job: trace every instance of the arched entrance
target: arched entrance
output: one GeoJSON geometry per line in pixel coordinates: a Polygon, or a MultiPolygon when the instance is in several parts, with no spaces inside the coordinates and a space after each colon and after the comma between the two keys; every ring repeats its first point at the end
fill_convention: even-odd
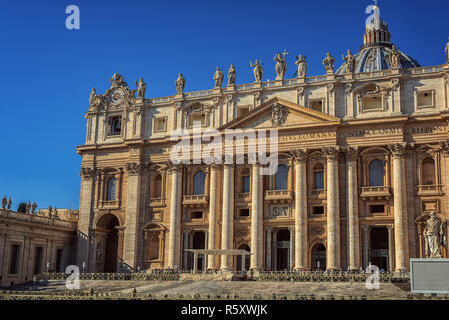
{"type": "Polygon", "coordinates": [[[119,221],[115,215],[111,214],[105,214],[99,219],[97,223],[96,234],[96,240],[95,263],[97,272],[110,272],[112,273],[117,272],[118,248],[118,231],[116,227],[120,225],[119,221]]]}
{"type": "Polygon", "coordinates": [[[385,227],[372,227],[370,231],[370,260],[371,264],[377,266],[381,270],[388,270],[389,266],[389,257],[388,234],[388,229],[385,227]]]}
{"type": "MultiPolygon", "coordinates": [[[[242,262],[242,257],[241,255],[237,255],[236,270],[240,271],[241,270],[242,262]]],[[[250,255],[245,255],[245,269],[246,271],[250,269],[250,255]]],[[[250,252],[250,249],[248,245],[244,244],[243,244],[238,247],[239,250],[245,250],[249,252],[250,252]]]]}
{"type": "Polygon", "coordinates": [[[326,270],[326,249],[324,245],[322,244],[315,244],[312,249],[312,253],[311,258],[312,256],[311,265],[311,269],[314,270],[326,270]]]}

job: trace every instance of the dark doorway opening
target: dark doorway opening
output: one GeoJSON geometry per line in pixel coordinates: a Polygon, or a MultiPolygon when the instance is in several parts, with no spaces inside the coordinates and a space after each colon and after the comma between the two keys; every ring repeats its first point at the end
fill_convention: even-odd
{"type": "Polygon", "coordinates": [[[389,259],[388,236],[388,229],[385,227],[373,227],[370,231],[370,260],[371,264],[377,266],[381,270],[385,271],[389,269],[389,259]]]}
{"type": "Polygon", "coordinates": [[[324,245],[322,244],[317,244],[313,246],[312,251],[312,258],[311,269],[314,270],[326,270],[326,249],[324,245]]]}
{"type": "Polygon", "coordinates": [[[104,252],[104,273],[113,273],[117,272],[118,250],[118,232],[116,227],[120,226],[119,225],[119,221],[113,214],[108,214],[102,217],[101,217],[97,224],[97,226],[103,229],[107,230],[104,252]]]}
{"type": "MultiPolygon", "coordinates": [[[[242,256],[240,255],[237,256],[236,269],[237,271],[241,271],[242,265],[242,256]]],[[[247,272],[250,268],[250,255],[245,255],[245,269],[247,272]]],[[[250,252],[250,249],[248,245],[244,244],[238,247],[239,250],[245,250],[249,252],[250,252]]]]}
{"type": "Polygon", "coordinates": [[[277,270],[284,270],[289,269],[288,261],[290,244],[290,231],[287,229],[282,229],[277,232],[276,245],[276,262],[277,270]]]}

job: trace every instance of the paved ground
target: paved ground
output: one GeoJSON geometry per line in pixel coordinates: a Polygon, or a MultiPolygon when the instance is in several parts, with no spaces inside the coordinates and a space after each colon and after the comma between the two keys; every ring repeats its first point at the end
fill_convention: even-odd
{"type": "MultiPolygon", "coordinates": [[[[174,297],[181,295],[185,298],[191,297],[198,294],[204,297],[208,295],[214,297],[218,295],[223,296],[236,294],[240,297],[244,297],[251,298],[259,294],[262,298],[271,299],[273,293],[278,297],[286,296],[291,298],[297,295],[305,295],[309,296],[313,293],[317,298],[333,296],[337,299],[348,298],[356,296],[360,297],[364,295],[369,299],[406,299],[410,291],[408,284],[381,283],[379,289],[375,290],[367,290],[365,283],[319,282],[297,282],[292,284],[288,282],[231,281],[195,281],[191,280],[177,281],[123,281],[115,280],[111,281],[91,280],[82,280],[80,290],[85,292],[92,288],[96,294],[115,294],[129,296],[135,287],[138,295],[146,295],[150,294],[154,297],[162,297],[166,295],[174,297]]],[[[42,293],[47,293],[50,291],[66,291],[65,281],[51,281],[45,286],[37,286],[42,293]]]]}

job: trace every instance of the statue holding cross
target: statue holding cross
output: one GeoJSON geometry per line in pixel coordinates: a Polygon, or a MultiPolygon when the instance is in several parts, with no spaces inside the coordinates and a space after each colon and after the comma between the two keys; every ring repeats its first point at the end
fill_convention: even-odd
{"type": "Polygon", "coordinates": [[[276,61],[275,69],[276,71],[277,77],[276,75],[276,80],[283,80],[287,69],[287,65],[285,57],[288,53],[285,49],[284,52],[275,54],[274,60],[276,61]]]}

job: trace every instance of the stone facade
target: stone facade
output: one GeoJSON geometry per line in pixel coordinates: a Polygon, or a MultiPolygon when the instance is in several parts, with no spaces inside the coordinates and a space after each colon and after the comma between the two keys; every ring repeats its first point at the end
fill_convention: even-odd
{"type": "Polygon", "coordinates": [[[64,272],[67,265],[74,264],[76,241],[76,232],[78,216],[78,210],[57,209],[58,213],[57,217],[48,216],[48,209],[39,210],[39,212],[31,214],[12,211],[6,208],[0,210],[0,286],[9,286],[25,282],[32,281],[34,276],[47,272],[64,272]]]}
{"type": "MultiPolygon", "coordinates": [[[[400,270],[409,268],[409,258],[424,257],[423,220],[433,210],[445,222],[448,218],[448,196],[449,138],[448,134],[449,104],[448,89],[449,65],[422,67],[401,51],[391,63],[384,54],[396,55],[386,25],[382,23],[379,28],[367,27],[362,53],[354,55],[354,68],[341,68],[334,74],[330,68],[324,76],[307,77],[301,72],[299,78],[238,85],[234,83],[204,91],[185,93],[179,87],[175,95],[161,98],[136,97],[121,75],[113,75],[111,88],[103,95],[92,95],[89,109],[86,113],[87,131],[85,144],[76,148],[82,157],[80,210],[77,264],[86,263],[91,272],[117,271],[122,268],[192,268],[192,257],[183,249],[248,249],[252,254],[247,266],[255,270],[306,269],[358,270],[370,264],[378,265],[381,269],[400,270]],[[278,133],[278,161],[287,174],[260,175],[260,164],[212,165],[205,164],[175,165],[169,157],[176,143],[169,138],[172,132],[183,129],[194,139],[193,124],[199,120],[202,130],[215,128],[220,133],[233,129],[276,129],[278,133]]],[[[228,256],[210,256],[194,264],[202,268],[239,270],[239,258],[228,256]]],[[[245,150],[254,149],[260,142],[244,140],[245,150]]],[[[448,257],[447,250],[442,247],[442,256],[448,257]]]]}

